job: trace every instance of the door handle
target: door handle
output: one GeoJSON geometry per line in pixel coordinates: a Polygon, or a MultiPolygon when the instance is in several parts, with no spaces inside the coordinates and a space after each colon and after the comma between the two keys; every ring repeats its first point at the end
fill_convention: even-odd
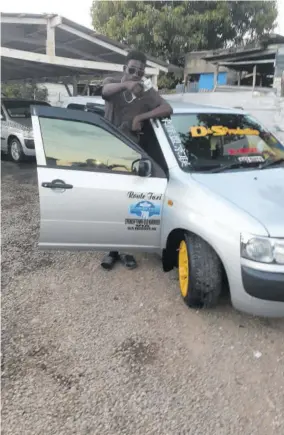
{"type": "Polygon", "coordinates": [[[50,182],[42,182],[42,187],[46,188],[55,189],[72,189],[73,187],[74,186],[70,184],[66,184],[63,180],[59,180],[57,179],[50,182]]]}

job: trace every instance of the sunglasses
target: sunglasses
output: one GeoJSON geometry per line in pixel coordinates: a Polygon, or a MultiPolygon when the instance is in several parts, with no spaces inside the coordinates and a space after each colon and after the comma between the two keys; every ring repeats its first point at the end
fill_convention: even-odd
{"type": "Polygon", "coordinates": [[[139,78],[143,77],[145,72],[143,72],[145,71],[138,68],[132,67],[128,67],[127,71],[128,71],[129,74],[134,75],[136,73],[139,78]]]}

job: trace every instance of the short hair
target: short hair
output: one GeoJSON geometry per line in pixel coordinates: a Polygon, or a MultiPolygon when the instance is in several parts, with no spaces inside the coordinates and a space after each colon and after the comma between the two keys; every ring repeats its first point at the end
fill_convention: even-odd
{"type": "Polygon", "coordinates": [[[126,63],[127,65],[130,60],[136,60],[141,62],[146,65],[147,60],[146,55],[142,52],[134,50],[129,52],[126,58],[126,63]]]}

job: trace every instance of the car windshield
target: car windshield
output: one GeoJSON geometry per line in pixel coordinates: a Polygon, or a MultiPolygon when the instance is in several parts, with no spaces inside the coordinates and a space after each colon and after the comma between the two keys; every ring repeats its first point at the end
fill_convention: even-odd
{"type": "Polygon", "coordinates": [[[212,113],[199,113],[197,114],[185,113],[172,115],[171,119],[166,119],[162,121],[163,127],[167,135],[180,167],[185,171],[206,171],[219,172],[220,168],[225,170],[230,169],[234,170],[248,168],[255,168],[263,165],[266,161],[271,163],[279,161],[284,158],[284,146],[265,128],[257,121],[248,115],[244,114],[212,113]]]}
{"type": "Polygon", "coordinates": [[[49,106],[49,104],[45,102],[35,101],[20,101],[14,100],[16,101],[5,101],[4,104],[6,109],[8,113],[11,118],[29,118],[31,117],[31,113],[30,109],[31,105],[42,105],[49,106]]]}

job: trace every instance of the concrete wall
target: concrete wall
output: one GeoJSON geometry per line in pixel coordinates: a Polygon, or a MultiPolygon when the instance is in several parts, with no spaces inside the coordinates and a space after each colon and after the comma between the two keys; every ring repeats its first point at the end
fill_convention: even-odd
{"type": "MultiPolygon", "coordinates": [[[[185,65],[184,72],[185,76],[192,74],[210,73],[214,73],[216,68],[214,64],[210,63],[202,58],[208,55],[213,53],[210,51],[199,51],[197,52],[193,52],[186,54],[185,59],[185,65]]],[[[224,67],[220,67],[218,72],[227,72],[227,84],[233,84],[237,79],[237,73],[224,67]]]]}
{"type": "MultiPolygon", "coordinates": [[[[46,87],[48,91],[48,100],[51,105],[56,106],[61,106],[64,100],[69,96],[65,87],[63,84],[55,83],[50,83],[46,83],[38,84],[39,87],[46,87]]],[[[69,85],[70,92],[72,93],[73,91],[72,87],[73,86],[69,85]]]]}
{"type": "MultiPolygon", "coordinates": [[[[210,73],[214,73],[215,69],[215,65],[212,64],[205,61],[205,60],[201,58],[206,56],[210,54],[212,52],[206,51],[200,51],[196,52],[193,52],[186,54],[185,59],[185,74],[191,74],[210,73]]],[[[222,67],[221,69],[220,67],[220,72],[225,71],[227,71],[227,69],[222,67]]]]}

